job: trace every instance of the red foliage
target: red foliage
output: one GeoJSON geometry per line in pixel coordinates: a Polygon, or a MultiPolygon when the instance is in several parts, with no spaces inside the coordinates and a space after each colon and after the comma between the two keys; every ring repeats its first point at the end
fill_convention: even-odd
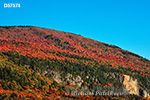
{"type": "MultiPolygon", "coordinates": [[[[9,27],[11,28],[0,27],[1,34],[0,35],[0,51],[16,51],[22,55],[26,55],[30,57],[36,57],[44,59],[50,59],[67,60],[71,62],[78,63],[79,60],[76,58],[68,58],[66,54],[77,56],[97,61],[104,65],[110,65],[113,67],[118,67],[118,65],[121,65],[125,67],[128,67],[134,70],[137,69],[135,66],[139,67],[137,71],[140,71],[142,74],[145,70],[144,71],[143,66],[145,66],[144,68],[149,70],[150,68],[147,66],[150,66],[150,61],[147,60],[137,55],[127,51],[121,49],[117,47],[90,39],[77,35],[65,32],[58,31],[54,30],[41,28],[35,27],[9,27]],[[142,69],[143,69],[143,70],[139,70],[142,69]]],[[[85,60],[85,65],[88,64],[85,60]]],[[[149,71],[148,74],[150,74],[149,71]]]]}

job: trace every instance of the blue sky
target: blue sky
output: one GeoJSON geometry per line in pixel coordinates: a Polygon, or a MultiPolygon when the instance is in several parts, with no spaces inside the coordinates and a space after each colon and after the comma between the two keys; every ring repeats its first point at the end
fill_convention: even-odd
{"type": "Polygon", "coordinates": [[[145,58],[150,59],[150,38],[149,40],[150,34],[150,0],[38,0],[40,1],[34,0],[0,0],[0,26],[21,25],[27,25],[43,27],[74,33],[106,43],[118,46],[126,50],[136,53],[145,58]],[[20,3],[21,8],[4,8],[4,3],[20,3]]]}

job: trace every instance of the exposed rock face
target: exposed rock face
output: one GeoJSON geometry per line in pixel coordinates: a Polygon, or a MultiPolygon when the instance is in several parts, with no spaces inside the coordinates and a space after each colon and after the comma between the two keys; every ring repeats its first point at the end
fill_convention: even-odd
{"type": "Polygon", "coordinates": [[[123,84],[128,91],[130,95],[131,94],[139,95],[139,88],[138,84],[137,79],[134,80],[133,78],[128,75],[124,75],[124,79],[123,84]]]}
{"type": "Polygon", "coordinates": [[[150,99],[150,96],[144,89],[143,93],[143,97],[149,97],[150,99]]]}
{"type": "Polygon", "coordinates": [[[133,94],[144,97],[149,97],[150,99],[150,96],[147,92],[147,91],[142,88],[138,85],[138,83],[137,79],[133,79],[131,76],[127,75],[121,74],[115,72],[113,73],[109,73],[111,74],[113,78],[117,78],[122,84],[123,82],[123,84],[128,91],[129,94],[133,94]]]}
{"type": "Polygon", "coordinates": [[[82,78],[78,75],[75,77],[71,74],[68,73],[66,76],[61,76],[59,72],[53,70],[49,70],[49,76],[50,74],[52,78],[57,82],[61,84],[63,84],[68,81],[69,83],[70,81],[70,84],[74,85],[78,85],[80,88],[83,82],[82,78]]]}
{"type": "MultiPolygon", "coordinates": [[[[131,94],[132,94],[144,97],[149,97],[150,99],[150,96],[147,92],[147,91],[142,88],[138,85],[138,83],[137,79],[133,79],[131,76],[127,75],[121,74],[115,72],[113,73],[104,73],[104,77],[105,75],[106,77],[110,75],[111,75],[111,77],[118,79],[124,86],[127,91],[128,89],[128,93],[131,94]]],[[[44,72],[43,74],[45,75],[45,74],[49,73],[53,79],[57,82],[61,84],[63,84],[68,81],[69,82],[71,83],[69,84],[75,85],[79,85],[77,86],[81,87],[83,82],[84,82],[80,76],[78,74],[75,78],[72,74],[69,73],[64,76],[61,76],[60,73],[53,70],[52,70],[48,69],[50,70],[44,72]]],[[[86,78],[89,78],[89,76],[86,76],[86,78]]]]}
{"type": "Polygon", "coordinates": [[[81,86],[83,82],[82,78],[79,76],[79,75],[75,77],[71,76],[73,75],[68,73],[66,77],[68,82],[69,80],[70,82],[70,83],[75,85],[75,84],[79,86],[80,88],[81,86]]]}
{"type": "Polygon", "coordinates": [[[114,73],[115,77],[117,77],[120,81],[121,82],[122,82],[125,87],[128,91],[129,94],[133,94],[144,97],[149,97],[150,99],[150,96],[147,92],[147,91],[142,88],[138,85],[138,83],[137,79],[133,79],[131,76],[127,75],[123,75],[114,73]]]}
{"type": "Polygon", "coordinates": [[[62,83],[61,77],[59,73],[55,71],[51,71],[52,73],[52,77],[56,82],[61,83],[62,83]]]}

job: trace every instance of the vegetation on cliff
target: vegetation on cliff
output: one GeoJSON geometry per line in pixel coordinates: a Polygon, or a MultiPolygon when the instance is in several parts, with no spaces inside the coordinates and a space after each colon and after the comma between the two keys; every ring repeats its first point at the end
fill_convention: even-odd
{"type": "MultiPolygon", "coordinates": [[[[58,31],[49,29],[34,27],[0,27],[0,81],[0,98],[17,98],[21,99],[23,98],[48,99],[69,98],[80,99],[78,98],[87,99],[96,99],[117,98],[110,96],[75,96],[65,93],[67,88],[72,89],[77,88],[80,90],[85,86],[90,90],[87,91],[92,91],[94,86],[108,87],[123,88],[122,82],[115,77],[111,73],[125,74],[129,75],[138,80],[140,87],[150,93],[150,61],[135,54],[128,51],[122,50],[121,48],[111,45],[103,43],[87,38],[77,35],[65,32],[58,31]],[[60,84],[53,80],[52,74],[46,73],[50,70],[60,72],[63,79],[68,73],[74,76],[80,75],[83,80],[82,86],[78,87],[77,84],[72,84],[68,81],[64,82],[64,84],[60,84]]],[[[133,95],[129,95],[126,97],[121,97],[122,99],[132,98],[139,97],[133,95]]],[[[120,97],[116,97],[119,99],[120,97]]]]}

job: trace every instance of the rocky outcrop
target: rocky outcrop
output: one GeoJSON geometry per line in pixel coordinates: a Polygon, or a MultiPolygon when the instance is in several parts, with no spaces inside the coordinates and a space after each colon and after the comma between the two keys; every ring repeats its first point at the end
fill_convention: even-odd
{"type": "Polygon", "coordinates": [[[123,84],[128,91],[129,94],[133,94],[144,97],[149,97],[150,99],[150,96],[147,92],[147,91],[142,88],[138,85],[138,83],[137,79],[133,79],[131,76],[127,75],[123,75],[123,84]]]}
{"type": "MultiPolygon", "coordinates": [[[[61,84],[63,84],[67,82],[68,82],[72,85],[78,85],[80,88],[83,82],[82,78],[78,75],[77,76],[73,76],[73,75],[69,73],[67,74],[64,75],[66,76],[62,76],[61,73],[53,70],[48,70],[48,72],[45,72],[49,74],[49,76],[50,76],[57,82],[61,84]]],[[[45,73],[44,72],[44,74],[45,74],[45,73]]]]}
{"type": "Polygon", "coordinates": [[[120,82],[123,83],[124,86],[127,91],[128,89],[128,93],[131,94],[132,94],[144,97],[150,97],[149,93],[147,93],[147,91],[140,87],[138,83],[137,79],[133,79],[131,76],[117,73],[111,73],[111,75],[115,78],[119,79],[120,82]]]}
{"type": "Polygon", "coordinates": [[[128,91],[129,94],[132,94],[139,95],[139,90],[140,86],[139,88],[137,79],[134,79],[128,75],[123,75],[123,84],[128,91]]]}
{"type": "MultiPolygon", "coordinates": [[[[124,87],[128,92],[128,94],[132,94],[144,97],[150,97],[149,93],[147,93],[147,91],[140,87],[138,83],[138,80],[137,79],[133,79],[131,76],[127,75],[121,74],[115,72],[113,73],[103,73],[105,77],[112,76],[110,77],[115,78],[119,80],[124,86],[124,87]]],[[[67,82],[68,82],[73,85],[79,85],[77,86],[81,87],[83,82],[84,82],[81,77],[82,76],[76,75],[78,76],[73,76],[73,75],[69,73],[67,74],[64,75],[66,76],[61,75],[61,73],[53,70],[49,70],[47,71],[46,71],[43,73],[44,75],[48,73],[49,75],[50,76],[57,82],[61,84],[63,84],[67,82]]],[[[86,78],[89,78],[89,76],[86,76],[86,78]]]]}

